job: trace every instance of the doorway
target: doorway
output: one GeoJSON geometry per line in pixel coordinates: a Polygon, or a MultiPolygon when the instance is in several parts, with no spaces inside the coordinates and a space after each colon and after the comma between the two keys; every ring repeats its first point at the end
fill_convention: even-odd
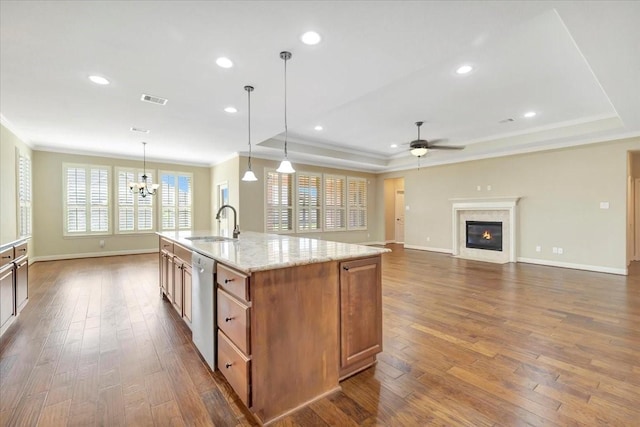
{"type": "Polygon", "coordinates": [[[385,243],[403,243],[405,239],[405,198],[404,177],[397,178],[388,178],[384,180],[384,233],[385,243]]]}
{"type": "Polygon", "coordinates": [[[395,239],[396,243],[404,243],[405,213],[405,203],[404,190],[396,190],[395,195],[395,239]]]}

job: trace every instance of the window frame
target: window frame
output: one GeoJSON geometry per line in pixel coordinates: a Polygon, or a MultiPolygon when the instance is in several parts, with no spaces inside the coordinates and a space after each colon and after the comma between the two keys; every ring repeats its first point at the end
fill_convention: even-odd
{"type": "MultiPolygon", "coordinates": [[[[265,168],[264,173],[264,233],[283,234],[295,234],[297,226],[295,216],[297,211],[295,201],[296,189],[295,185],[296,179],[295,174],[285,174],[277,172],[277,170],[272,168],[265,168]],[[278,175],[278,187],[281,187],[282,176],[287,176],[291,177],[290,182],[291,190],[290,192],[289,203],[285,208],[283,204],[276,205],[280,207],[270,207],[268,196],[268,189],[269,181],[268,177],[270,173],[274,173],[278,175]],[[286,210],[290,210],[291,220],[291,228],[284,230],[269,230],[268,225],[269,212],[272,210],[276,210],[281,211],[286,210]]],[[[282,226],[281,215],[280,217],[279,225],[282,226]]]]}
{"type": "Polygon", "coordinates": [[[160,185],[158,194],[160,197],[157,208],[157,229],[160,231],[172,231],[176,232],[183,231],[192,231],[194,228],[194,191],[195,185],[193,173],[177,171],[159,170],[158,175],[159,179],[158,182],[160,185]],[[163,181],[165,175],[175,177],[175,190],[173,207],[175,210],[174,222],[175,220],[175,227],[171,228],[164,228],[163,208],[169,207],[164,204],[164,190],[165,192],[163,181]],[[187,177],[190,182],[190,198],[188,207],[190,224],[188,228],[182,228],[179,226],[180,222],[180,200],[179,185],[181,177],[187,177]]]}
{"type": "Polygon", "coordinates": [[[347,231],[348,218],[347,213],[347,177],[343,175],[329,174],[323,174],[323,223],[323,232],[338,232],[347,231]],[[338,179],[343,181],[342,199],[345,203],[341,208],[337,205],[329,207],[326,202],[326,191],[327,185],[326,183],[327,179],[338,179]],[[328,227],[326,223],[327,217],[327,212],[329,210],[338,212],[342,210],[344,219],[344,227],[328,227]]]}
{"type": "Polygon", "coordinates": [[[16,224],[17,230],[17,236],[20,238],[30,237],[32,234],[32,229],[33,223],[32,218],[33,214],[32,205],[32,200],[33,196],[32,191],[33,185],[32,162],[30,157],[16,148],[16,176],[17,190],[16,197],[17,219],[16,224]]]}
{"type": "Polygon", "coordinates": [[[346,204],[347,208],[346,226],[348,231],[362,231],[368,229],[368,180],[365,178],[348,176],[346,188],[347,196],[346,204]],[[364,199],[364,204],[360,203],[354,206],[351,205],[350,196],[350,187],[351,183],[362,183],[364,191],[364,195],[359,195],[357,199],[364,199]],[[351,226],[350,219],[350,212],[360,212],[364,213],[364,225],[351,226]]]}
{"type": "Polygon", "coordinates": [[[111,183],[112,167],[107,165],[68,163],[62,163],[63,211],[63,237],[99,236],[113,234],[112,219],[112,192],[111,183]],[[69,169],[84,169],[85,173],[85,201],[84,205],[85,209],[85,230],[77,232],[73,231],[69,231],[69,223],[68,219],[69,211],[68,195],[69,191],[67,178],[69,169]],[[105,179],[106,185],[106,205],[93,205],[92,200],[93,190],[91,184],[91,173],[93,169],[105,171],[107,175],[105,179]],[[92,207],[101,206],[106,207],[107,222],[107,229],[103,231],[91,231],[92,213],[92,207]]]}
{"type": "Polygon", "coordinates": [[[157,217],[156,204],[153,200],[160,195],[159,191],[155,196],[149,196],[142,198],[139,193],[132,193],[127,183],[124,189],[121,189],[119,179],[121,173],[132,173],[134,177],[134,182],[140,182],[142,174],[146,173],[149,179],[148,182],[149,186],[154,183],[153,176],[156,176],[156,170],[144,170],[136,168],[115,166],[113,179],[114,185],[114,210],[113,214],[114,230],[114,235],[148,234],[152,234],[156,232],[157,228],[157,217]],[[120,195],[122,190],[131,193],[133,197],[133,222],[134,226],[133,230],[120,230],[120,213],[122,208],[128,206],[120,204],[120,195]],[[139,214],[140,210],[140,202],[143,200],[149,200],[151,215],[151,228],[142,230],[139,228],[140,222],[139,214]]]}
{"type": "MultiPolygon", "coordinates": [[[[294,211],[295,227],[297,233],[319,233],[324,231],[324,178],[322,173],[317,173],[311,172],[301,171],[295,173],[295,180],[294,178],[295,186],[294,190],[295,196],[295,207],[294,211]],[[302,206],[300,203],[300,177],[317,178],[319,179],[318,193],[317,198],[320,203],[316,206],[302,206]],[[301,211],[307,209],[310,215],[311,211],[317,209],[318,211],[318,229],[300,229],[300,215],[301,211]]],[[[310,185],[308,189],[312,189],[310,185]]]]}

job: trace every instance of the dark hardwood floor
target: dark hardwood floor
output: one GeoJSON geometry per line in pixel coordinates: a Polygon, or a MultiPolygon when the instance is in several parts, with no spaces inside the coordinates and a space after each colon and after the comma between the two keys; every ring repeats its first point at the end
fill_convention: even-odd
{"type": "MultiPolygon", "coordinates": [[[[444,425],[484,426],[553,425],[638,425],[640,418],[640,266],[636,262],[629,277],[523,264],[500,265],[455,259],[447,255],[408,250],[393,245],[394,252],[383,256],[384,350],[377,365],[341,383],[342,390],[276,423],[281,426],[368,425],[403,426],[444,425]]],[[[191,343],[189,330],[158,291],[157,255],[139,255],[37,263],[30,266],[30,302],[12,327],[0,339],[0,426],[253,425],[253,421],[219,373],[209,372],[191,343]]]]}

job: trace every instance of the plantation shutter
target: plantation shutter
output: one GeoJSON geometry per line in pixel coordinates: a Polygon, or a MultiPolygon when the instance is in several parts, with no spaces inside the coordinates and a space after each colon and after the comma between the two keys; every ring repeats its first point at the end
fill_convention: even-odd
{"type": "Polygon", "coordinates": [[[302,232],[315,231],[321,231],[322,227],[321,218],[321,191],[322,181],[321,176],[312,174],[300,173],[297,176],[298,212],[298,231],[302,232]]]}
{"type": "Polygon", "coordinates": [[[325,231],[329,231],[346,230],[346,215],[345,192],[345,178],[343,177],[325,175],[324,184],[325,218],[324,225],[325,231]]]}
{"type": "Polygon", "coordinates": [[[282,174],[275,171],[266,171],[265,186],[266,184],[265,211],[265,230],[268,232],[282,232],[293,231],[293,205],[292,196],[293,192],[292,185],[292,175],[288,174],[282,174]]]}
{"type": "Polygon", "coordinates": [[[366,179],[348,177],[348,230],[362,230],[367,228],[367,184],[366,179]]]}

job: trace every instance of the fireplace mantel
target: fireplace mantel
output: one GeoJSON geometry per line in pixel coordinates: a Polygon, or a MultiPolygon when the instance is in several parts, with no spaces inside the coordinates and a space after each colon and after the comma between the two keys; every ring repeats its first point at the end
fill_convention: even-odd
{"type": "MultiPolygon", "coordinates": [[[[470,198],[454,198],[449,200],[452,202],[452,254],[455,256],[461,256],[460,242],[461,214],[466,211],[476,211],[480,212],[493,211],[502,211],[502,216],[506,211],[508,220],[506,221],[509,232],[508,235],[507,250],[502,260],[493,260],[487,259],[487,261],[500,262],[516,262],[516,250],[517,246],[516,242],[517,218],[516,211],[518,202],[521,197],[508,196],[510,197],[470,198]]],[[[464,256],[471,258],[476,258],[469,256],[464,256]]]]}

